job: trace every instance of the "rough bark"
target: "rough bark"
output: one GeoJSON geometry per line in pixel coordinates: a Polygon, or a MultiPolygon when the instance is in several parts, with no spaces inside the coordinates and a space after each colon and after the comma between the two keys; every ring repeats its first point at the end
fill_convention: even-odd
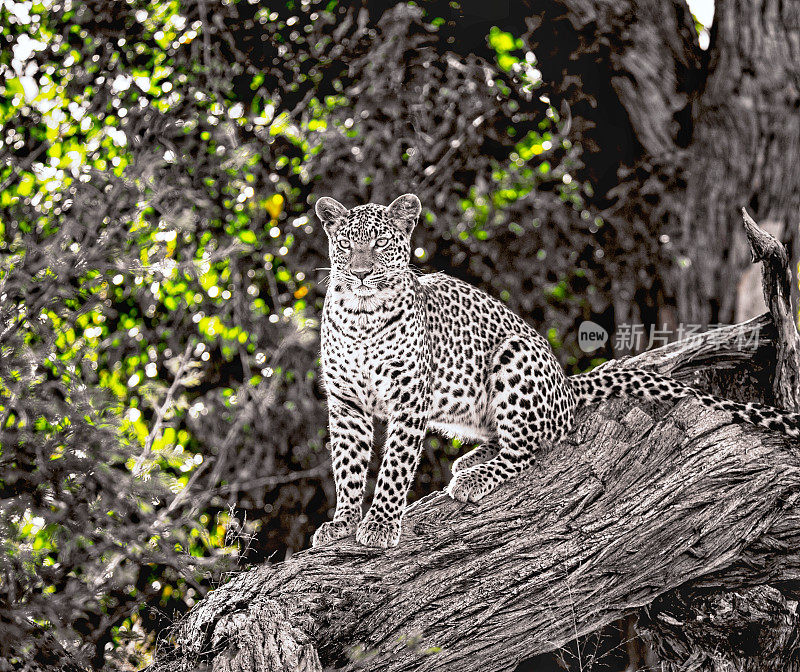
{"type": "Polygon", "coordinates": [[[639,617],[638,629],[648,637],[658,652],[662,672],[759,672],[770,670],[793,672],[800,670],[800,638],[800,618],[797,613],[797,603],[788,599],[774,587],[765,586],[724,593],[694,592],[677,591],[659,599],[639,617]]]}
{"type": "Polygon", "coordinates": [[[800,337],[797,330],[797,312],[792,308],[791,291],[791,266],[786,249],[773,237],[760,228],[747,212],[743,210],[744,223],[753,263],[762,262],[762,285],[764,297],[778,332],[777,343],[777,359],[773,385],[773,393],[778,406],[800,412],[800,337]]]}
{"type": "MultiPolygon", "coordinates": [[[[723,621],[683,628],[669,609],[715,612],[738,599],[730,593],[772,584],[787,592],[800,588],[800,449],[781,435],[730,423],[728,417],[687,399],[671,408],[617,399],[583,413],[568,439],[543,451],[538,466],[494,492],[477,505],[462,505],[437,492],[408,509],[399,548],[385,551],[360,547],[350,540],[299,553],[284,563],[253,568],[213,592],[188,615],[175,632],[176,648],[162,652],[152,670],[319,670],[323,668],[382,670],[506,670],[536,654],[554,651],[648,605],[654,615],[648,626],[661,654],[673,657],[675,670],[719,669],[692,663],[717,649],[727,626],[723,621]]],[[[781,333],[768,315],[610,365],[650,367],[708,389],[738,388],[740,398],[769,399],[774,392],[764,380],[765,363],[774,362],[781,333]]],[[[791,663],[797,654],[796,613],[779,594],[761,591],[745,601],[750,622],[757,623],[771,643],[762,651],[742,653],[747,661],[791,663]]],[[[738,611],[727,624],[746,622],[738,611]]]]}
{"type": "Polygon", "coordinates": [[[740,278],[747,265],[747,242],[739,223],[738,210],[745,205],[797,254],[800,250],[800,114],[800,9],[797,3],[774,0],[717,0],[709,50],[701,52],[688,8],[682,0],[560,0],[546,3],[530,2],[529,38],[553,97],[566,99],[572,110],[574,140],[582,145],[586,167],[582,175],[595,185],[594,206],[604,208],[606,220],[621,234],[617,243],[641,264],[627,269],[617,295],[617,322],[639,320],[660,325],[730,323],[736,318],[737,295],[758,290],[757,274],[735,288],[729,279],[740,278]],[[640,315],[630,315],[630,306],[638,303],[640,315]]]}
{"type": "MultiPolygon", "coordinates": [[[[638,621],[639,630],[660,655],[662,672],[728,672],[733,669],[743,672],[779,669],[789,672],[800,670],[800,621],[795,600],[799,597],[796,581],[776,582],[786,594],[771,586],[761,586],[733,592],[720,592],[721,586],[711,574],[702,581],[663,595],[641,611],[638,621]]],[[[797,375],[799,336],[788,292],[790,266],[785,249],[772,235],[766,234],[743,209],[744,224],[753,262],[761,262],[762,288],[766,304],[770,306],[773,325],[775,329],[776,357],[772,383],[772,404],[795,410],[800,400],[800,387],[797,375]]],[[[748,563],[744,558],[738,571],[748,572],[748,563]]]]}

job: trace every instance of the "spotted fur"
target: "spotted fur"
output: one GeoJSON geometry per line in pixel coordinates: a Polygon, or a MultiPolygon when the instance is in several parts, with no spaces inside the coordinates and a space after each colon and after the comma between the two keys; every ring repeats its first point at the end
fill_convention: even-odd
{"type": "Polygon", "coordinates": [[[800,414],[792,413],[771,407],[753,403],[740,403],[703,393],[674,379],[650,371],[639,369],[612,369],[605,372],[601,369],[589,373],[572,376],[569,381],[579,404],[589,404],[596,403],[611,396],[625,394],[667,402],[675,402],[686,397],[694,397],[710,408],[730,413],[733,419],[738,422],[747,423],[783,433],[792,438],[800,437],[800,414]]]}
{"type": "Polygon", "coordinates": [[[603,369],[567,379],[545,339],[501,303],[475,287],[444,274],[416,275],[409,266],[411,233],[422,209],[417,197],[407,193],[387,207],[369,203],[349,210],[331,198],[320,198],[315,209],[328,234],[332,274],[321,321],[321,365],[328,401],[332,459],[338,501],[333,521],[320,526],[313,538],[314,545],[353,534],[364,545],[386,548],[398,544],[403,510],[427,429],[483,444],[455,461],[448,493],[459,501],[477,501],[531,462],[538,446],[560,440],[570,429],[577,403],[594,403],[611,395],[625,393],[672,401],[691,394],[709,406],[731,412],[734,418],[800,436],[800,416],[750,404],[738,404],[702,394],[671,379],[643,370],[603,369]],[[387,438],[372,505],[362,520],[362,504],[376,417],[387,422],[387,438]]]}

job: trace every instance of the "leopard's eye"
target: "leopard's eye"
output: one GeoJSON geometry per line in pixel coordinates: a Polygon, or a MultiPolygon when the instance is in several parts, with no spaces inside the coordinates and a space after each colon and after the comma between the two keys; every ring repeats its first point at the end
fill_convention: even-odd
{"type": "Polygon", "coordinates": [[[375,247],[378,248],[382,248],[386,246],[389,242],[389,238],[387,237],[378,237],[375,243],[375,247]]]}
{"type": "Polygon", "coordinates": [[[341,249],[345,250],[349,250],[351,248],[351,244],[350,240],[343,238],[338,240],[338,245],[341,249]]]}

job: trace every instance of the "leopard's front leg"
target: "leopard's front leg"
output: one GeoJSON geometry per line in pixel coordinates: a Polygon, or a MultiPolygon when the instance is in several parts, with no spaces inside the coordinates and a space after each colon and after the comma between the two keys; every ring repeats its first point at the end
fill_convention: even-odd
{"type": "Polygon", "coordinates": [[[362,517],[362,504],[373,438],[373,420],[371,415],[356,406],[339,401],[332,397],[329,400],[329,425],[333,472],[335,481],[337,501],[333,521],[324,523],[312,536],[312,543],[315,547],[333,540],[352,535],[362,517]]]}
{"type": "Polygon", "coordinates": [[[389,413],[386,444],[372,505],[356,531],[356,540],[363,545],[384,548],[396,546],[400,539],[401,521],[406,502],[406,498],[416,471],[426,429],[430,403],[426,381],[418,381],[413,393],[401,386],[394,391],[392,402],[395,406],[389,413]]]}

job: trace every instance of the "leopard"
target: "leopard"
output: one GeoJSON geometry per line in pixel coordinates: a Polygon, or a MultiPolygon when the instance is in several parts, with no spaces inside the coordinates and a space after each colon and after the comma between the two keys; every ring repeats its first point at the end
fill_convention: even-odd
{"type": "Polygon", "coordinates": [[[571,430],[578,407],[625,394],[671,403],[692,395],[706,406],[730,413],[735,421],[750,423],[794,437],[800,436],[800,415],[751,403],[739,403],[705,394],[670,377],[642,369],[606,367],[567,377],[547,340],[506,305],[475,286],[443,273],[420,273],[411,264],[411,237],[423,208],[418,196],[405,193],[386,206],[370,203],[347,208],[332,197],[320,197],[314,210],[327,235],[330,261],[329,283],[320,320],[321,378],[327,400],[331,459],[336,495],[333,519],[320,525],[311,539],[314,547],[353,535],[359,545],[387,549],[399,544],[404,509],[428,430],[478,445],[454,461],[446,491],[457,502],[476,502],[531,465],[539,448],[557,443],[571,430]],[[385,422],[386,436],[372,503],[364,516],[362,510],[377,421],[385,422]]]}

